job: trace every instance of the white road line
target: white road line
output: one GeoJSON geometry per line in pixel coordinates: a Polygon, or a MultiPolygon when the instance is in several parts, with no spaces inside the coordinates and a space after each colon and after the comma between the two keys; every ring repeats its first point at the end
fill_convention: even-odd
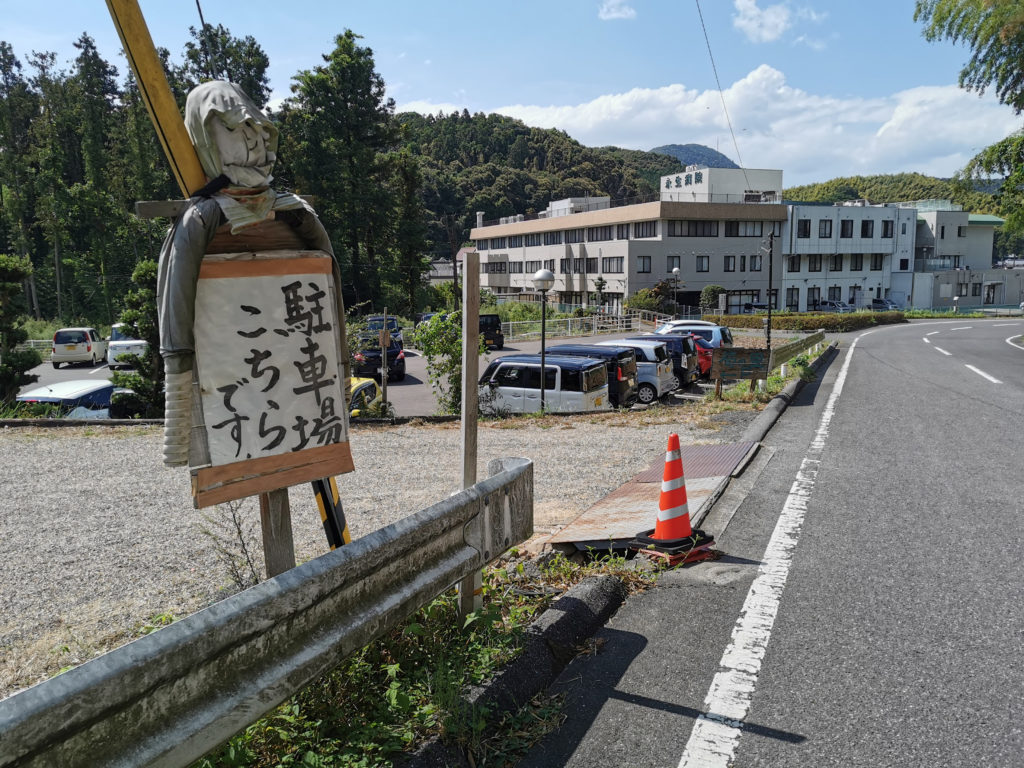
{"type": "Polygon", "coordinates": [[[95,374],[103,371],[107,368],[107,364],[100,365],[101,366],[90,371],[90,375],[94,375],[95,374]]]}
{"type": "Polygon", "coordinates": [[[929,339],[926,337],[924,337],[923,340],[926,343],[931,343],[929,339]]]}
{"type": "Polygon", "coordinates": [[[1005,341],[1012,346],[1016,347],[1016,348],[1024,350],[1024,346],[1013,340],[1019,337],[1015,336],[1008,337],[1005,341]]]}
{"type": "Polygon", "coordinates": [[[996,323],[991,326],[994,327],[1000,327],[1015,326],[1019,324],[1020,323],[996,323]]]}
{"type": "Polygon", "coordinates": [[[759,673],[798,541],[801,528],[815,484],[820,460],[838,399],[842,391],[858,337],[851,345],[824,410],[815,435],[802,462],[762,559],[762,563],[748,593],[732,634],[732,640],[725,650],[704,702],[704,711],[696,721],[679,763],[679,768],[725,768],[731,764],[743,729],[743,720],[749,712],[759,673]]]}
{"type": "Polygon", "coordinates": [[[962,327],[957,327],[949,329],[949,330],[954,331],[971,329],[973,327],[969,326],[966,326],[962,327]]]}
{"type": "Polygon", "coordinates": [[[933,346],[933,348],[945,355],[948,356],[952,356],[952,353],[949,352],[937,346],[933,346]]]}
{"type": "Polygon", "coordinates": [[[972,365],[966,364],[965,363],[965,367],[971,370],[986,379],[992,382],[992,383],[1001,384],[1001,381],[988,374],[972,365]]]}
{"type": "Polygon", "coordinates": [[[941,331],[934,331],[927,334],[925,335],[929,336],[938,334],[941,331]]]}

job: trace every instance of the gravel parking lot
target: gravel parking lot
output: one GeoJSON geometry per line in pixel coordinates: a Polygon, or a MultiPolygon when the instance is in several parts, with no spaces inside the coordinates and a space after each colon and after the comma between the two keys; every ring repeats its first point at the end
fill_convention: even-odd
{"type": "MultiPolygon", "coordinates": [[[[207,530],[218,531],[230,515],[226,506],[205,510],[192,509],[188,471],[163,467],[161,460],[162,431],[155,427],[78,427],[53,429],[7,428],[0,430],[0,481],[5,492],[0,528],[0,697],[123,643],[170,616],[183,617],[236,590],[207,530]]],[[[737,441],[755,412],[730,411],[696,422],[689,408],[667,408],[641,413],[512,420],[482,424],[479,437],[479,477],[484,477],[489,459],[521,455],[535,461],[535,529],[551,530],[569,521],[664,452],[668,433],[676,430],[685,444],[737,441]]],[[[357,471],[338,479],[352,536],[359,537],[430,505],[458,488],[461,464],[459,423],[354,426],[350,435],[357,471]]],[[[290,489],[295,546],[299,560],[317,557],[328,549],[311,490],[304,486],[290,489]]],[[[260,562],[258,505],[249,498],[238,509],[260,562]]]]}

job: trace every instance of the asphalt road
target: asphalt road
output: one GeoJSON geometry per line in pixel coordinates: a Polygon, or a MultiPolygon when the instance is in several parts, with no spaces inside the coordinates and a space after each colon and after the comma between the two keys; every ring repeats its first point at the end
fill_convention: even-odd
{"type": "Polygon", "coordinates": [[[717,539],[725,558],[665,575],[656,589],[628,601],[599,636],[600,650],[571,664],[558,683],[566,697],[567,724],[532,750],[521,766],[1008,766],[1020,766],[1024,752],[1024,583],[1021,439],[1024,432],[1024,348],[1007,342],[1024,334],[1024,321],[917,322],[848,336],[820,380],[806,387],[767,436],[761,453],[742,479],[744,494],[726,494],[711,516],[731,520],[717,539]]]}

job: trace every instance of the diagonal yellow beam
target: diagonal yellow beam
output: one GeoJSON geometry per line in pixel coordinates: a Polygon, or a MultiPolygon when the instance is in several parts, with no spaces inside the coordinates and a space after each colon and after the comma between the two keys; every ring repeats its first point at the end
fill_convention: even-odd
{"type": "Polygon", "coordinates": [[[140,92],[178,185],[186,198],[206,184],[206,178],[184,124],[150,34],[138,4],[135,0],[105,0],[139,87],[140,92]]]}

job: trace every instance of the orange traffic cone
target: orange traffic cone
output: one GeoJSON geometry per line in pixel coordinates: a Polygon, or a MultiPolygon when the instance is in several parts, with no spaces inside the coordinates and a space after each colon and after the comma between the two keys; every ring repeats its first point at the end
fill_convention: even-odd
{"type": "Polygon", "coordinates": [[[678,434],[670,434],[668,443],[659,502],[659,511],[652,538],[658,540],[673,540],[685,538],[692,535],[678,434]]]}
{"type": "Polygon", "coordinates": [[[707,559],[718,556],[711,548],[715,539],[698,529],[691,528],[679,440],[677,433],[669,437],[655,529],[639,532],[629,547],[649,556],[666,560],[670,566],[707,559]]]}

